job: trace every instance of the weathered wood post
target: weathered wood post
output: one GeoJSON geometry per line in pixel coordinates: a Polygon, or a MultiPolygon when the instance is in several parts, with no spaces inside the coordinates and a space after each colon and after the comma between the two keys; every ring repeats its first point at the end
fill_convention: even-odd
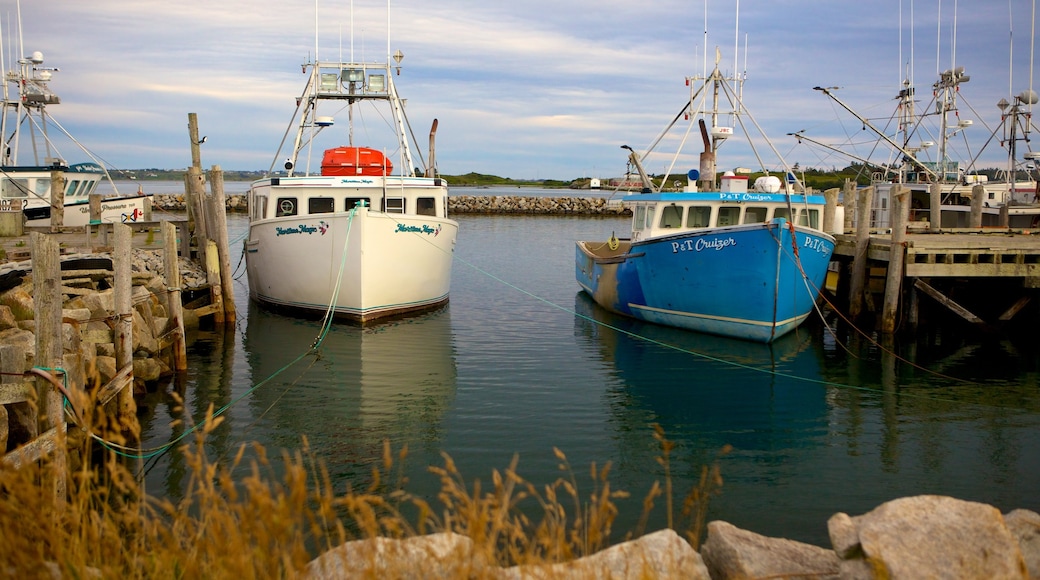
{"type": "Polygon", "coordinates": [[[93,225],[100,224],[101,222],[102,208],[102,198],[101,194],[95,193],[91,193],[88,198],[89,208],[89,223],[93,225]]]}
{"type": "Polygon", "coordinates": [[[194,217],[194,239],[197,244],[200,260],[205,262],[206,241],[209,237],[204,208],[205,196],[204,176],[200,168],[190,167],[187,174],[187,184],[188,204],[192,209],[192,213],[194,217]]]}
{"type": "Polygon", "coordinates": [[[985,194],[985,188],[981,185],[973,185],[971,193],[970,216],[969,228],[981,228],[982,222],[982,210],[985,194]]]}
{"type": "Polygon", "coordinates": [[[207,275],[207,281],[210,287],[210,293],[211,303],[213,307],[214,322],[218,324],[225,324],[225,308],[223,302],[223,293],[220,269],[219,257],[219,253],[216,242],[212,240],[204,240],[206,247],[204,263],[207,275]]]}
{"type": "Polygon", "coordinates": [[[841,231],[837,229],[835,222],[837,203],[839,188],[832,188],[824,191],[825,204],[824,208],[822,230],[828,233],[836,233],[841,231]]]}
{"type": "Polygon", "coordinates": [[[229,324],[234,324],[237,316],[234,299],[230,261],[226,216],[226,198],[223,187],[224,182],[222,170],[219,165],[213,165],[210,174],[210,182],[211,194],[207,199],[207,214],[206,221],[211,239],[215,242],[218,253],[224,315],[224,323],[229,324]]]}
{"type": "MultiPolygon", "coordinates": [[[[30,234],[33,269],[33,297],[35,308],[36,366],[54,375],[60,375],[59,369],[63,367],[63,347],[61,283],[58,241],[37,231],[30,234]]],[[[64,505],[66,498],[66,477],[67,465],[65,444],[67,427],[64,419],[62,396],[50,382],[42,378],[36,378],[38,414],[41,434],[37,441],[47,446],[52,458],[55,479],[52,483],[56,505],[64,505]]]]}
{"type": "Polygon", "coordinates": [[[95,228],[99,228],[101,223],[102,201],[102,195],[97,193],[92,193],[88,196],[89,218],[88,223],[85,229],[87,246],[92,248],[95,228]]]}
{"type": "Polygon", "coordinates": [[[902,283],[906,249],[906,230],[911,202],[909,189],[901,186],[893,186],[891,196],[892,210],[891,241],[881,322],[880,331],[884,333],[893,333],[896,329],[897,316],[902,288],[902,283]]]}
{"type": "Polygon", "coordinates": [[[853,230],[855,217],[857,209],[857,197],[855,184],[851,179],[846,179],[843,186],[843,204],[845,209],[844,216],[844,222],[842,232],[849,232],[853,230]]]}
{"type": "MultiPolygon", "coordinates": [[[[186,175],[185,191],[187,198],[186,203],[189,225],[197,243],[200,254],[204,254],[205,248],[205,241],[208,237],[202,206],[205,193],[204,178],[201,167],[201,155],[200,148],[201,142],[199,138],[197,117],[197,113],[188,113],[188,124],[192,161],[192,165],[186,175]]],[[[204,255],[200,255],[201,260],[205,260],[204,255]]]]}
{"type": "MultiPolygon", "coordinates": [[[[132,232],[130,227],[124,224],[113,224],[115,245],[113,255],[114,293],[114,312],[116,319],[114,330],[114,340],[116,367],[121,370],[129,367],[131,378],[133,363],[133,321],[131,264],[131,242],[132,232]]],[[[130,427],[136,424],[136,405],[133,398],[133,383],[132,378],[120,391],[117,397],[120,423],[125,432],[132,432],[139,436],[136,430],[131,431],[130,427]]]]}
{"type": "Polygon", "coordinates": [[[198,133],[197,113],[189,113],[188,116],[189,138],[190,137],[192,161],[192,167],[201,169],[201,164],[200,143],[198,133]]]}
{"type": "Polygon", "coordinates": [[[66,182],[64,171],[56,168],[50,172],[51,184],[50,198],[51,232],[58,232],[64,224],[64,194],[66,182]]]}
{"type": "Polygon", "coordinates": [[[169,315],[172,323],[176,328],[177,337],[173,343],[173,367],[176,372],[183,372],[187,371],[186,344],[182,298],[181,278],[179,270],[179,262],[177,248],[177,228],[168,221],[162,221],[161,229],[164,241],[164,270],[168,293],[169,315]]]}
{"type": "Polygon", "coordinates": [[[932,183],[929,189],[929,230],[932,232],[938,232],[941,228],[941,197],[942,187],[940,183],[932,183]]]}
{"type": "Polygon", "coordinates": [[[860,190],[856,207],[856,240],[855,251],[850,279],[850,292],[849,299],[850,317],[855,321],[862,312],[867,263],[867,251],[869,246],[870,220],[874,186],[870,186],[860,190]]]}

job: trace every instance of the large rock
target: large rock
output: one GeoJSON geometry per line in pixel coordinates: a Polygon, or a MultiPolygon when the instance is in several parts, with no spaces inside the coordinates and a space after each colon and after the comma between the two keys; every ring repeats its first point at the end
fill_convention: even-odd
{"type": "Polygon", "coordinates": [[[325,553],[309,563],[305,572],[305,579],[331,579],[408,578],[412,577],[452,579],[484,576],[482,560],[478,558],[471,539],[454,533],[441,533],[402,539],[374,538],[349,542],[325,553]]]}
{"type": "Polygon", "coordinates": [[[823,579],[839,577],[840,561],[833,551],[807,544],[785,539],[767,537],[738,528],[724,521],[709,522],[707,540],[701,548],[701,555],[713,580],[757,578],[783,578],[787,579],[802,578],[823,579]]]}
{"type": "Polygon", "coordinates": [[[1004,521],[1009,530],[1017,540],[1029,573],[1029,577],[1035,580],[1040,580],[1040,514],[1029,510],[1018,509],[1004,515],[1004,521]]]}
{"type": "Polygon", "coordinates": [[[0,331],[0,344],[7,345],[11,345],[20,349],[20,351],[26,354],[26,367],[22,370],[28,370],[32,366],[28,364],[30,360],[35,360],[36,338],[33,332],[19,328],[13,328],[0,331]]]}
{"type": "Polygon", "coordinates": [[[9,307],[16,320],[24,320],[33,319],[35,315],[34,304],[33,298],[31,292],[31,286],[22,285],[11,289],[0,295],[0,303],[9,307]]]}
{"type": "Polygon", "coordinates": [[[845,558],[841,565],[843,578],[869,578],[914,579],[923,577],[960,579],[1027,578],[1027,568],[1016,539],[1008,529],[1000,512],[992,506],[943,496],[915,496],[890,501],[861,516],[851,517],[838,513],[827,522],[835,552],[845,558]]]}
{"type": "Polygon", "coordinates": [[[710,580],[709,573],[700,555],[683,539],[672,530],[667,529],[646,535],[632,541],[616,545],[586,557],[569,562],[545,566],[533,565],[509,568],[501,571],[497,576],[503,579],[567,579],[606,578],[612,579],[679,578],[690,580],[710,580]]]}
{"type": "Polygon", "coordinates": [[[136,354],[152,357],[158,352],[158,345],[152,325],[152,318],[143,316],[138,308],[133,309],[132,338],[132,351],[136,354]]]}
{"type": "Polygon", "coordinates": [[[0,330],[6,330],[12,328],[17,328],[17,322],[9,306],[5,305],[0,305],[0,330]]]}

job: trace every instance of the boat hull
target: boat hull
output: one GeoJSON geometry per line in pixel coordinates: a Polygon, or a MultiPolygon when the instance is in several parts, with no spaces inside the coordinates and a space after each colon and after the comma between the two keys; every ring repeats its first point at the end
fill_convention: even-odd
{"type": "MultiPolygon", "coordinates": [[[[152,208],[153,196],[149,194],[139,195],[104,197],[101,202],[101,211],[99,223],[134,223],[138,221],[150,221],[152,208]]],[[[83,227],[91,224],[89,201],[78,201],[74,203],[65,203],[62,222],[64,227],[83,227]]],[[[31,206],[24,211],[26,218],[26,226],[47,226],[52,225],[52,214],[50,207],[37,208],[31,206]]]]}
{"type": "Polygon", "coordinates": [[[354,211],[258,220],[251,223],[245,246],[247,270],[251,297],[261,304],[307,313],[322,314],[331,308],[336,317],[365,322],[437,307],[447,302],[450,285],[451,265],[458,227],[455,221],[442,218],[374,212],[363,206],[354,211]]]}
{"type": "Polygon", "coordinates": [[[576,275],[581,286],[600,305],[610,310],[649,322],[701,332],[760,342],[771,342],[796,328],[811,312],[824,282],[834,246],[833,237],[817,230],[792,226],[783,219],[765,223],[697,230],[630,243],[626,251],[613,256],[589,254],[590,242],[579,242],[576,251],[576,275]]]}

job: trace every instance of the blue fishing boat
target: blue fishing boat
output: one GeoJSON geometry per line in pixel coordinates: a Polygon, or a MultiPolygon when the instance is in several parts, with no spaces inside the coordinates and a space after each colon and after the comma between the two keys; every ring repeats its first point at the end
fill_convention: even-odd
{"type": "Polygon", "coordinates": [[[733,133],[733,128],[713,125],[722,114],[735,118],[747,114],[735,90],[743,80],[724,78],[717,66],[698,88],[691,88],[690,101],[656,143],[682,118],[697,119],[704,145],[699,168],[689,171],[681,190],[665,191],[668,174],[655,186],[642,164],[655,145],[641,155],[630,148],[629,160],[644,182],[643,192],[623,199],[634,217],[629,238],[576,242],[576,279],[582,288],[603,308],[649,322],[768,344],[796,328],[814,310],[834,248],[834,239],[824,228],[824,196],[809,193],[786,164],[781,165],[783,180],[767,171],[749,187],[749,176],[727,171],[716,183],[716,151],[733,133]],[[711,111],[698,111],[695,103],[714,92],[711,111]],[[727,96],[732,110],[719,113],[719,94],[727,96]],[[705,118],[713,122],[709,132],[705,118]]]}

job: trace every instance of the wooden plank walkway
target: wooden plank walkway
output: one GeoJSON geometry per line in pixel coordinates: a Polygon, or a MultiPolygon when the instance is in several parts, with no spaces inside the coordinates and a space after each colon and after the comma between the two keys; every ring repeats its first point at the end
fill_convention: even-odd
{"type": "MultiPolygon", "coordinates": [[[[899,311],[907,312],[905,321],[911,328],[916,327],[919,315],[918,292],[929,297],[963,319],[982,328],[1009,322],[1036,300],[1040,282],[1040,229],[1014,230],[1005,228],[948,229],[934,232],[910,229],[903,238],[904,254],[894,254],[892,236],[889,230],[871,232],[867,243],[865,267],[870,276],[861,296],[855,291],[856,234],[837,234],[834,258],[851,277],[851,287],[844,287],[848,294],[834,297],[849,300],[850,314],[856,319],[859,305],[855,301],[860,296],[869,310],[875,310],[872,295],[885,294],[880,330],[890,332],[900,325],[894,320],[899,311]],[[989,322],[972,309],[954,300],[953,296],[969,300],[977,307],[985,305],[988,309],[999,304],[1002,312],[988,314],[989,322]],[[978,300],[999,283],[1003,289],[999,300],[978,300]],[[898,275],[887,271],[893,266],[901,269],[898,275]]],[[[1037,312],[1034,306],[1031,310],[1034,320],[1037,312]]]]}
{"type": "MultiPolygon", "coordinates": [[[[970,230],[943,231],[936,233],[907,233],[906,238],[905,276],[909,278],[933,277],[1010,278],[1040,278],[1040,230],[1029,230],[1017,231],[981,229],[970,230]]],[[[872,261],[888,263],[891,251],[891,235],[887,233],[871,233],[866,257],[872,261]]],[[[855,255],[855,236],[851,234],[836,235],[835,256],[851,258],[855,255]]]]}

